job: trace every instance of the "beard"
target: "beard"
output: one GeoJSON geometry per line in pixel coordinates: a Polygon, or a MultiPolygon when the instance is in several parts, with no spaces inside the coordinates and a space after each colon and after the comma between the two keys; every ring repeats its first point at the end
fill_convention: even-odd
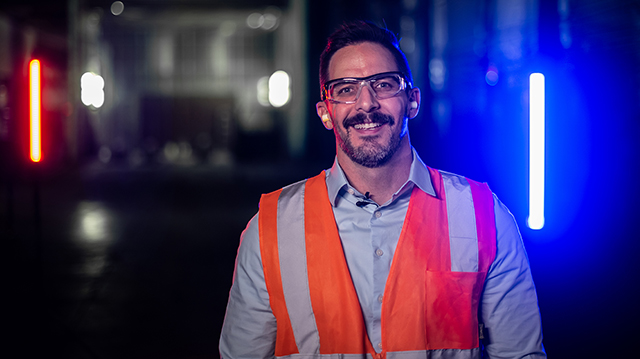
{"type": "Polygon", "coordinates": [[[392,116],[377,112],[373,112],[369,114],[359,113],[354,116],[347,118],[343,121],[343,127],[335,126],[335,134],[338,144],[344,153],[354,162],[368,168],[374,168],[382,166],[389,161],[400,147],[401,142],[407,133],[406,128],[406,116],[403,120],[402,126],[398,126],[397,132],[393,127],[396,122],[392,116]],[[390,139],[385,143],[377,143],[379,135],[362,137],[364,143],[357,147],[353,145],[350,135],[351,127],[355,125],[365,123],[388,124],[392,132],[390,139]]]}

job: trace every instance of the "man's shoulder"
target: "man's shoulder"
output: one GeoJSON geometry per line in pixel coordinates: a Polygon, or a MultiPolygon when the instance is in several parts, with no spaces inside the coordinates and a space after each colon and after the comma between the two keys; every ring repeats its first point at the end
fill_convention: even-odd
{"type": "Polygon", "coordinates": [[[313,177],[307,178],[302,179],[296,182],[294,182],[279,189],[263,194],[263,196],[278,196],[282,193],[296,193],[302,190],[307,181],[313,178],[320,177],[320,176],[325,177],[325,171],[322,171],[321,173],[313,177]]]}
{"type": "Polygon", "coordinates": [[[448,181],[454,186],[458,188],[463,188],[467,187],[471,184],[482,184],[488,186],[486,182],[478,181],[465,176],[450,172],[438,169],[437,171],[441,174],[444,181],[448,181]]]}

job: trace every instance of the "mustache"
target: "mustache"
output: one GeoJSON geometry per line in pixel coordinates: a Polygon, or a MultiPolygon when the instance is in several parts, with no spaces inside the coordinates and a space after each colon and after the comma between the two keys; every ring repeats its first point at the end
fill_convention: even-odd
{"type": "Polygon", "coordinates": [[[368,123],[375,123],[384,124],[388,123],[392,126],[395,122],[392,116],[388,115],[378,112],[373,112],[371,113],[357,113],[356,115],[346,118],[343,122],[343,126],[346,128],[359,124],[368,123]]]}

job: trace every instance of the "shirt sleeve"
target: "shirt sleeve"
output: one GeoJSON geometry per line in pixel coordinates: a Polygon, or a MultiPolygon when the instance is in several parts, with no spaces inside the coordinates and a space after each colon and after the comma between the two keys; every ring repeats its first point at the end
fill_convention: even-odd
{"type": "Polygon", "coordinates": [[[494,196],[494,202],[497,237],[496,257],[489,270],[483,292],[481,307],[481,319],[484,324],[485,330],[484,348],[486,358],[547,358],[542,343],[541,321],[536,292],[531,274],[528,260],[519,230],[513,216],[505,206],[494,196]]]}
{"type": "Polygon", "coordinates": [[[219,345],[221,358],[228,359],[246,359],[273,358],[274,354],[276,337],[276,320],[269,305],[269,297],[265,282],[260,252],[258,222],[258,213],[251,220],[242,234],[237,256],[233,282],[230,292],[219,345]]]}

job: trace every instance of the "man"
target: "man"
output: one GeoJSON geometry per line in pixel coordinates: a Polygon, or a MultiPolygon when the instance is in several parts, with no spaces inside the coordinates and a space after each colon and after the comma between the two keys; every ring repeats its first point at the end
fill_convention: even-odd
{"type": "Polygon", "coordinates": [[[420,107],[420,90],[413,86],[410,70],[393,34],[366,21],[346,24],[331,36],[320,60],[321,101],[315,108],[325,127],[336,134],[336,160],[330,170],[262,197],[259,211],[243,233],[219,348],[223,358],[297,357],[302,358],[481,358],[544,358],[539,310],[524,248],[513,217],[484,184],[426,167],[410,144],[407,121],[417,115],[420,107]]]}

